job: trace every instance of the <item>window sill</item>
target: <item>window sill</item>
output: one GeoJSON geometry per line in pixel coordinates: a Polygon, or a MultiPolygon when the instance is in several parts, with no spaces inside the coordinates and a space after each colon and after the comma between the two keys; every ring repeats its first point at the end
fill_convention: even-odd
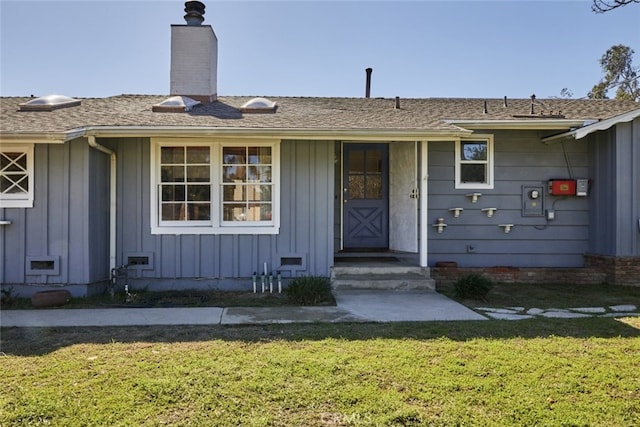
{"type": "Polygon", "coordinates": [[[275,235],[279,234],[279,227],[273,226],[227,226],[223,227],[151,227],[151,235],[275,235]]]}
{"type": "Polygon", "coordinates": [[[456,183],[455,185],[455,189],[474,190],[480,190],[493,189],[494,185],[491,183],[486,184],[476,183],[471,184],[467,183],[456,183]]]}
{"type": "Polygon", "coordinates": [[[0,199],[0,208],[33,208],[33,200],[22,200],[0,199]]]}

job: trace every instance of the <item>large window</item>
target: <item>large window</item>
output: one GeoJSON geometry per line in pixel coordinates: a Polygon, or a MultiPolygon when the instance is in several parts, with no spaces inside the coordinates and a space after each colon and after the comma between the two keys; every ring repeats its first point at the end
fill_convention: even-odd
{"type": "Polygon", "coordinates": [[[456,141],[455,154],[455,164],[456,188],[465,189],[482,189],[493,188],[493,142],[491,136],[484,136],[473,139],[463,139],[456,141]]]}
{"type": "Polygon", "coordinates": [[[3,145],[0,149],[0,208],[21,207],[33,207],[33,146],[17,146],[3,145]]]}
{"type": "Polygon", "coordinates": [[[278,187],[279,143],[223,141],[212,142],[193,139],[187,140],[153,139],[151,151],[152,171],[151,181],[152,187],[152,234],[274,234],[278,232],[278,187]]]}

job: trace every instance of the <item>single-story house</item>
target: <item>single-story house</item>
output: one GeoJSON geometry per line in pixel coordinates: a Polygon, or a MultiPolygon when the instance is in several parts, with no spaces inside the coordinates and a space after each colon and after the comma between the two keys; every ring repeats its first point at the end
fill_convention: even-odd
{"type": "Polygon", "coordinates": [[[131,286],[168,289],[198,287],[250,290],[253,275],[277,272],[284,278],[306,275],[335,276],[338,265],[353,266],[363,259],[383,268],[395,260],[420,272],[428,286],[466,271],[482,271],[501,280],[588,282],[640,285],[640,103],[627,101],[575,99],[401,99],[363,98],[260,97],[217,96],[217,39],[211,26],[202,24],[204,7],[200,2],[187,2],[186,25],[172,25],[170,94],[77,99],[60,95],[2,98],[0,122],[0,284],[24,296],[46,289],[66,286],[75,296],[102,292],[119,268],[125,265],[131,286]]]}

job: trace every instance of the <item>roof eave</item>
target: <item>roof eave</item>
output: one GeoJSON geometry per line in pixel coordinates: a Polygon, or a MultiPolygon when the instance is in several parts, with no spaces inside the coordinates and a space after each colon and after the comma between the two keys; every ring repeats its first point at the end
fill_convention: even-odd
{"type": "Polygon", "coordinates": [[[542,139],[542,142],[546,144],[561,140],[572,139],[580,139],[594,132],[599,131],[606,130],[619,123],[628,122],[640,117],[640,109],[636,109],[620,115],[604,120],[600,121],[566,132],[560,134],[547,137],[542,139]]]}
{"type": "Polygon", "coordinates": [[[124,127],[102,127],[86,127],[86,134],[98,137],[196,137],[216,136],[295,139],[317,140],[340,139],[388,141],[393,140],[423,140],[432,137],[457,137],[469,135],[474,132],[462,128],[445,130],[389,129],[347,129],[261,128],[207,127],[177,127],[173,126],[161,127],[130,126],[124,127]]]}
{"type": "Polygon", "coordinates": [[[566,130],[585,125],[585,122],[590,122],[589,120],[563,119],[535,119],[513,120],[504,119],[498,120],[476,120],[454,119],[445,119],[446,123],[474,129],[518,130],[566,130]]]}
{"type": "Polygon", "coordinates": [[[4,143],[20,143],[25,144],[29,143],[50,144],[62,144],[68,141],[84,136],[85,132],[85,128],[79,128],[66,131],[54,132],[37,132],[29,131],[23,132],[19,131],[9,132],[0,131],[0,140],[4,143]]]}

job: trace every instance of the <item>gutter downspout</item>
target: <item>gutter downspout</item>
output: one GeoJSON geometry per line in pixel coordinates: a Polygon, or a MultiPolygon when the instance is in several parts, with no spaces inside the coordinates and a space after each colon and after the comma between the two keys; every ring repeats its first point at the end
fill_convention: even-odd
{"type": "Polygon", "coordinates": [[[88,138],[88,142],[89,146],[110,156],[110,212],[109,251],[109,270],[110,274],[116,266],[116,235],[117,213],[116,206],[117,202],[116,195],[116,182],[117,162],[116,153],[112,150],[105,147],[97,143],[95,136],[89,135],[88,138]]]}

